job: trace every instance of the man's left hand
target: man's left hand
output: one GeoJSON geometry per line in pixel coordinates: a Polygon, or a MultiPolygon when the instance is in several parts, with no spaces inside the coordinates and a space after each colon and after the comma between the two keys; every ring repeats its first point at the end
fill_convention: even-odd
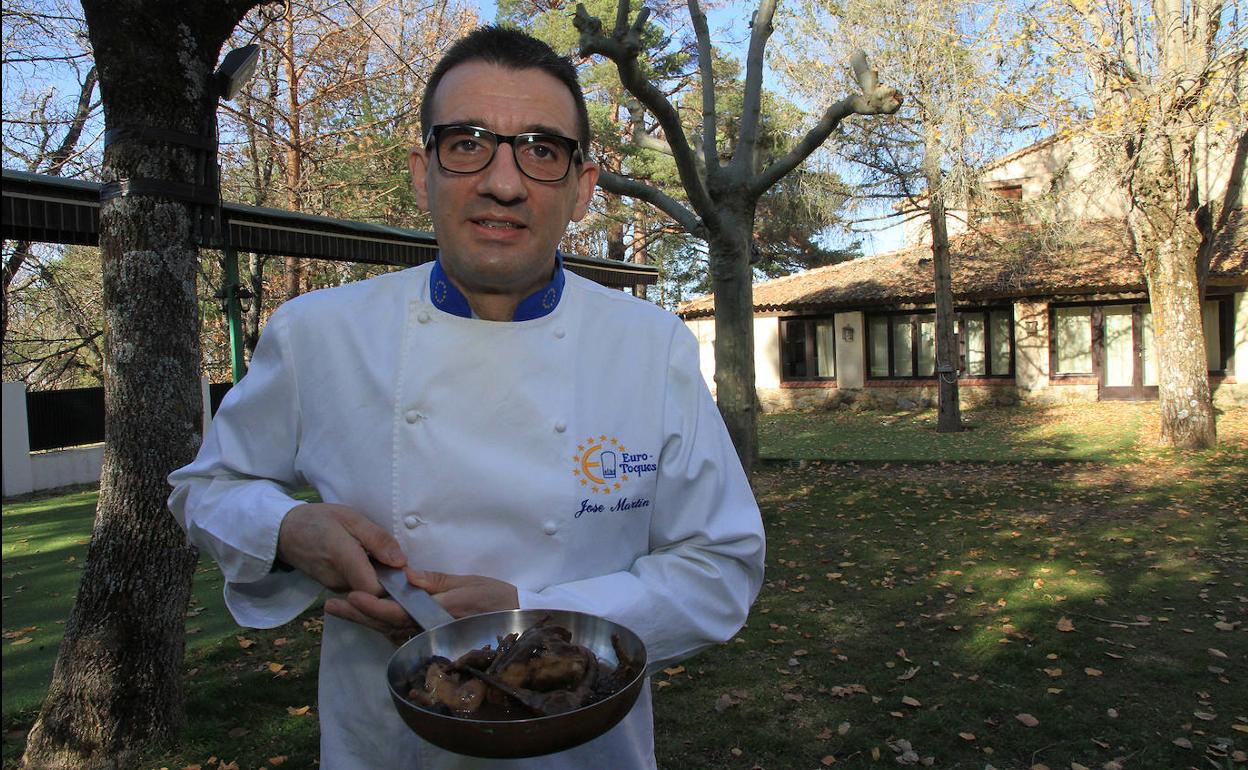
{"type": "Polygon", "coordinates": [[[456,575],[438,572],[408,569],[409,581],[414,585],[427,591],[455,618],[501,610],[518,609],[518,593],[515,586],[504,581],[480,575],[456,575]]]}

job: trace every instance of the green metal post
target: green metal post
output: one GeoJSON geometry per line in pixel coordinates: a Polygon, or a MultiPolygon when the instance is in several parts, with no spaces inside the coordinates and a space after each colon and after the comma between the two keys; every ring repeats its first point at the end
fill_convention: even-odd
{"type": "Polygon", "coordinates": [[[230,345],[232,378],[234,383],[238,382],[246,372],[244,357],[244,345],[242,333],[241,304],[238,294],[239,280],[237,254],[233,246],[227,244],[224,248],[225,285],[224,289],[229,339],[230,345]]]}

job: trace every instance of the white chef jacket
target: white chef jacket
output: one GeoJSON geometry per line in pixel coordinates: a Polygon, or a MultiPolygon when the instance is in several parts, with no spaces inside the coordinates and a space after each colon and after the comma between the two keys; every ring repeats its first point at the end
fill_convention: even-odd
{"type": "MultiPolygon", "coordinates": [[[[764,540],[759,511],[717,409],[699,372],[697,342],[675,315],[569,273],[554,311],[532,320],[499,323],[445,313],[431,302],[427,265],[299,297],[274,312],[256,349],[250,371],[225,398],[194,462],[172,474],[170,507],[194,544],[208,551],[223,568],[226,605],[241,626],[267,628],[291,621],[320,595],[323,587],[300,572],[271,572],[281,519],[297,503],[287,490],[311,484],[324,501],[352,506],[392,533],[414,568],[494,577],[516,585],[521,608],[567,609],[596,614],[634,630],[646,644],[651,672],[731,637],[742,626],[762,581],[764,540]]],[[[329,615],[325,620],[320,671],[321,766],[327,770],[654,768],[652,712],[648,685],[625,720],[601,737],[566,752],[530,759],[484,760],[448,753],[416,737],[399,719],[385,685],[385,665],[395,648],[381,633],[329,615]]]]}

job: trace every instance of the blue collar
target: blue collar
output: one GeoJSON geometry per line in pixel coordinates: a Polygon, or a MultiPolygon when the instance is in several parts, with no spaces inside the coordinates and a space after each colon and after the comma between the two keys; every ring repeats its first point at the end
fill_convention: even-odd
{"type": "MultiPolygon", "coordinates": [[[[525,321],[540,318],[552,312],[559,303],[565,283],[561,253],[556,250],[556,264],[552,280],[538,290],[521,301],[517,307],[512,321],[525,321]]],[[[462,293],[450,280],[442,267],[439,255],[434,264],[429,279],[429,292],[432,303],[440,310],[458,316],[468,318],[474,317],[467,299],[462,293]]]]}

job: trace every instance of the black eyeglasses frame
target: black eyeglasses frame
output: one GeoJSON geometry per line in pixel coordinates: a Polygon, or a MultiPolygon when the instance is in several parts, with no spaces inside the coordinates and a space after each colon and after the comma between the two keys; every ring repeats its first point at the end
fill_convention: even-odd
{"type": "Polygon", "coordinates": [[[439,167],[447,173],[465,176],[479,173],[489,167],[497,154],[499,147],[504,144],[511,145],[514,157],[516,150],[516,140],[527,137],[539,137],[550,140],[557,140],[565,144],[571,151],[567,168],[559,178],[545,179],[534,176],[522,167],[517,156],[517,168],[527,177],[536,181],[546,183],[556,183],[565,180],[573,165],[584,163],[584,157],[579,141],[573,138],[548,132],[524,132],[514,135],[501,134],[482,127],[464,123],[450,123],[431,126],[424,140],[424,146],[426,150],[432,145],[439,167]],[[478,169],[471,171],[463,171],[447,168],[442,162],[438,147],[438,141],[442,133],[449,129],[463,129],[481,133],[494,137],[493,151],[487,161],[478,169]]]}

